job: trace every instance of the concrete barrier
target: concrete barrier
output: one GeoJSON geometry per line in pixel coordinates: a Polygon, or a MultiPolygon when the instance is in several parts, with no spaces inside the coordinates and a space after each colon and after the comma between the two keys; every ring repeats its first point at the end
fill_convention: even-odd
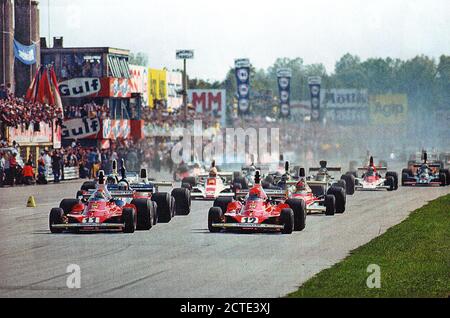
{"type": "MultiPolygon", "coordinates": [[[[64,180],[71,180],[78,179],[79,177],[79,168],[77,167],[64,167],[64,180]]],[[[54,178],[53,173],[51,168],[47,167],[47,173],[46,178],[48,182],[50,182],[54,180],[54,178]]],[[[62,175],[60,178],[61,179],[62,175]]]]}

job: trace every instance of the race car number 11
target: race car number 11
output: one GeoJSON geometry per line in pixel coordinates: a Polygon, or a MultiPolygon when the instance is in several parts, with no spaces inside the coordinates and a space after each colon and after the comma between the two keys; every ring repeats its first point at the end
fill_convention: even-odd
{"type": "Polygon", "coordinates": [[[88,218],[84,218],[82,222],[83,223],[99,223],[99,218],[97,217],[86,217],[88,218]]]}
{"type": "Polygon", "coordinates": [[[241,219],[241,223],[251,223],[253,224],[258,223],[258,218],[254,217],[244,217],[241,219]]]}

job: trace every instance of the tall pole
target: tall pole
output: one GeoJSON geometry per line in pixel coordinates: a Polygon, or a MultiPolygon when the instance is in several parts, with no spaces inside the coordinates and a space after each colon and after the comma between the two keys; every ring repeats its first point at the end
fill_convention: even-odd
{"type": "Polygon", "coordinates": [[[48,0],[48,27],[48,38],[49,44],[48,44],[50,48],[51,39],[51,35],[50,22],[50,0],[48,0]]]}
{"type": "Polygon", "coordinates": [[[186,63],[186,59],[183,59],[183,100],[184,112],[185,122],[184,127],[187,128],[187,117],[188,113],[187,96],[187,91],[188,87],[187,78],[186,63]]]}

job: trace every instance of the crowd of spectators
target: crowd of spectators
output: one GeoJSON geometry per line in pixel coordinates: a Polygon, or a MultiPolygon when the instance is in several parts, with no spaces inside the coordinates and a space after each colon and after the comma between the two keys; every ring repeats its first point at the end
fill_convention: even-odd
{"type": "Polygon", "coordinates": [[[89,118],[109,118],[110,111],[106,105],[98,105],[94,103],[88,103],[83,105],[77,106],[69,106],[65,107],[64,116],[65,114],[65,119],[84,118],[88,117],[89,118]]]}
{"type": "Polygon", "coordinates": [[[24,98],[19,98],[9,95],[8,97],[0,100],[0,120],[4,125],[17,128],[21,125],[23,125],[27,128],[31,125],[42,122],[46,123],[50,123],[55,119],[62,120],[62,115],[61,110],[51,106],[37,102],[28,101],[24,98]]]}

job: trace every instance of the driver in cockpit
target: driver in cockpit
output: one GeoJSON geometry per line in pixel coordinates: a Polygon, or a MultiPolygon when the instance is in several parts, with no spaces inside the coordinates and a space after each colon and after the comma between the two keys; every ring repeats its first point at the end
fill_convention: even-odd
{"type": "Polygon", "coordinates": [[[216,167],[212,167],[209,172],[209,177],[212,178],[216,178],[218,173],[217,169],[216,167]]]}

